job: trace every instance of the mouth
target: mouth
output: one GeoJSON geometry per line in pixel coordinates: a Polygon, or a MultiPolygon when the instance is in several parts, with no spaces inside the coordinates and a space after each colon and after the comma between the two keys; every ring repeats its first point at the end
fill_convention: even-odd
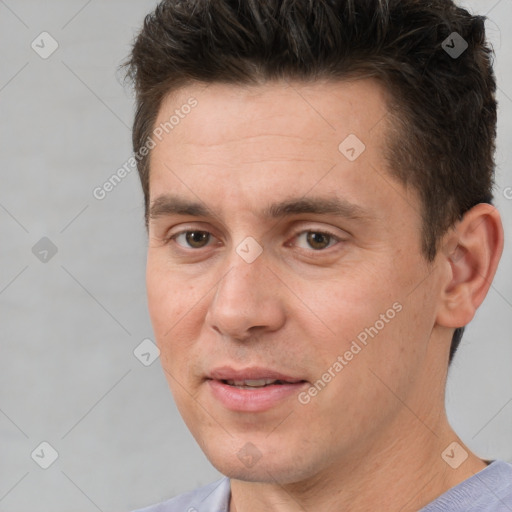
{"type": "Polygon", "coordinates": [[[271,370],[260,368],[248,368],[241,370],[236,370],[226,367],[213,370],[206,379],[213,398],[226,408],[232,411],[245,412],[261,412],[272,408],[283,403],[283,401],[293,399],[309,383],[304,379],[282,374],[271,370]]]}
{"type": "Polygon", "coordinates": [[[261,379],[250,379],[242,380],[222,379],[221,382],[227,385],[240,389],[259,389],[264,388],[269,386],[280,385],[295,384],[307,382],[303,380],[291,380],[271,379],[267,379],[263,378],[261,379]]]}

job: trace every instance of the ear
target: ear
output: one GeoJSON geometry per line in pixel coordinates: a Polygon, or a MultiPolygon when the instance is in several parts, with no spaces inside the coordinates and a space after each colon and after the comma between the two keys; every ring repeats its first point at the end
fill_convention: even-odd
{"type": "Polygon", "coordinates": [[[456,328],[465,326],[472,320],[476,311],[483,301],[492,283],[503,249],[503,228],[500,215],[496,208],[489,204],[480,203],[468,211],[464,216],[443,238],[443,249],[439,253],[438,265],[442,265],[445,269],[438,312],[436,320],[439,325],[450,328],[456,328]]]}

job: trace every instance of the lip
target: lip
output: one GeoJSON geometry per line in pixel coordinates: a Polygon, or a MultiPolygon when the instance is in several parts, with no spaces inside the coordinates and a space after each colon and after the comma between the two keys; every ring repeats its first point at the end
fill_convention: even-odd
{"type": "Polygon", "coordinates": [[[259,367],[250,367],[237,370],[227,366],[224,366],[213,369],[206,378],[217,380],[242,380],[265,379],[271,379],[280,380],[288,382],[294,382],[303,381],[304,379],[281,373],[267,368],[259,367]]]}
{"type": "Polygon", "coordinates": [[[206,382],[213,398],[222,404],[228,410],[240,412],[262,412],[270,409],[297,395],[309,383],[303,379],[284,374],[273,370],[259,367],[253,367],[237,370],[226,366],[213,369],[208,376],[206,382]],[[252,380],[254,379],[272,379],[286,381],[286,384],[273,384],[261,388],[243,389],[228,385],[224,380],[252,380]]]}

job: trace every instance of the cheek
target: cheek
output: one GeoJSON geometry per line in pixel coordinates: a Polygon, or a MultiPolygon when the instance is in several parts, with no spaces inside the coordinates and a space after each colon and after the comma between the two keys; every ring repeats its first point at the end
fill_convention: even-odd
{"type": "Polygon", "coordinates": [[[154,262],[154,258],[148,257],[146,276],[146,287],[149,313],[155,334],[158,338],[162,335],[162,331],[167,323],[169,325],[175,315],[174,306],[170,292],[173,288],[173,284],[165,273],[161,271],[158,265],[154,262]]]}
{"type": "Polygon", "coordinates": [[[191,284],[189,279],[180,275],[178,270],[170,269],[166,262],[159,261],[159,255],[148,257],[146,276],[146,283],[148,306],[149,313],[157,345],[161,353],[161,364],[169,373],[184,375],[190,368],[190,362],[193,358],[196,348],[194,343],[199,337],[204,315],[204,303],[201,299],[207,299],[198,287],[191,284]]]}
{"type": "MultiPolygon", "coordinates": [[[[377,271],[371,268],[354,268],[343,269],[335,279],[326,280],[311,292],[311,282],[304,281],[297,295],[303,298],[304,302],[315,313],[325,326],[329,328],[332,336],[347,340],[356,337],[359,332],[372,325],[398,300],[400,293],[392,287],[390,283],[381,277],[386,274],[384,269],[377,271]]],[[[389,316],[393,316],[396,311],[391,311],[389,316]]]]}
{"type": "Polygon", "coordinates": [[[158,261],[156,257],[148,257],[146,276],[146,284],[148,307],[149,314],[157,343],[162,353],[162,359],[165,359],[166,352],[170,350],[170,345],[169,341],[173,339],[177,326],[179,326],[179,321],[185,314],[187,310],[186,300],[183,300],[182,293],[177,293],[180,287],[171,273],[162,265],[158,261]]]}
{"type": "Polygon", "coordinates": [[[183,277],[182,272],[170,265],[165,256],[165,251],[161,249],[150,249],[147,260],[146,275],[146,285],[149,313],[155,330],[157,335],[163,329],[167,331],[184,315],[187,310],[191,308],[189,304],[193,298],[194,288],[187,279],[183,277]]]}
{"type": "Polygon", "coordinates": [[[379,369],[392,381],[400,372],[399,368],[409,360],[411,364],[417,355],[410,341],[417,330],[427,332],[430,328],[417,310],[422,308],[421,298],[407,296],[411,289],[399,274],[390,272],[394,264],[390,261],[389,266],[371,267],[366,265],[343,270],[336,280],[317,282],[318,286],[311,288],[311,282],[306,279],[302,282],[297,294],[310,309],[303,314],[297,314],[299,330],[314,342],[315,377],[322,378],[322,374],[332,368],[340,355],[343,361],[332,370],[338,377],[333,389],[339,385],[353,387],[360,392],[368,385],[367,378],[373,378],[368,368],[379,369]]]}

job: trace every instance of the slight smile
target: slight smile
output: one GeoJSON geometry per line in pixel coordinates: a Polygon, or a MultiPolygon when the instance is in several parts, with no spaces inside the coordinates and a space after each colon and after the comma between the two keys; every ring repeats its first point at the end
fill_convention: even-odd
{"type": "Polygon", "coordinates": [[[240,370],[236,370],[230,367],[225,366],[211,371],[206,380],[213,397],[217,400],[226,408],[232,411],[245,412],[262,412],[270,409],[289,397],[294,397],[310,383],[304,379],[283,374],[269,369],[253,367],[240,370]]]}

